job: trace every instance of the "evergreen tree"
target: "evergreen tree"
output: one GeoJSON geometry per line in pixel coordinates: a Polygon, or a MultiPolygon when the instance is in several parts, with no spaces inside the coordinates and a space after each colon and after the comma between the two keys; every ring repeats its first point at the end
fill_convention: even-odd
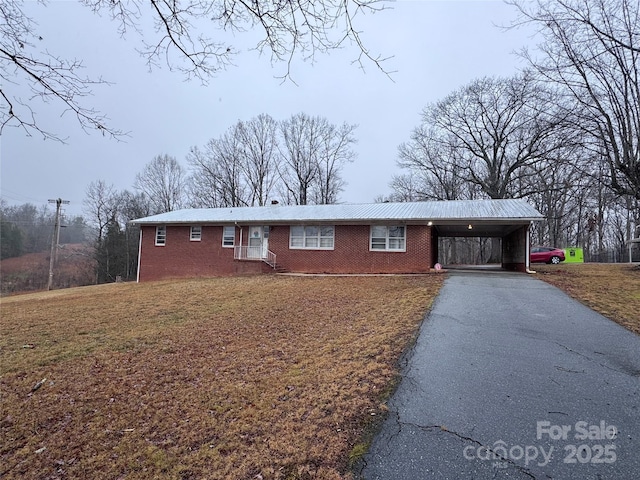
{"type": "Polygon", "coordinates": [[[23,236],[21,231],[14,223],[3,220],[0,221],[0,258],[2,259],[21,256],[23,252],[23,236]]]}

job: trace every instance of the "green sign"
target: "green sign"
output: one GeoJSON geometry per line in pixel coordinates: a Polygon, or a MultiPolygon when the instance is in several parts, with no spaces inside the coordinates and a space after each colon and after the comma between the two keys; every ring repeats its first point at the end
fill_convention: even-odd
{"type": "Polygon", "coordinates": [[[584,263],[584,257],[582,248],[569,247],[564,249],[565,255],[565,263],[584,263]]]}

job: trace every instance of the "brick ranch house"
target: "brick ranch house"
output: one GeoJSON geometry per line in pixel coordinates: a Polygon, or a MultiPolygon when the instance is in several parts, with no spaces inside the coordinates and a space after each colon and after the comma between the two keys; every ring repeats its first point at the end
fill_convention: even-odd
{"type": "Polygon", "coordinates": [[[501,200],[437,201],[425,202],[291,206],[279,205],[179,210],[134,220],[141,227],[139,249],[138,282],[171,278],[266,273],[277,271],[308,273],[425,273],[430,271],[438,261],[438,237],[481,236],[502,238],[502,268],[525,272],[529,267],[529,228],[532,222],[542,218],[540,213],[522,199],[501,200]]]}

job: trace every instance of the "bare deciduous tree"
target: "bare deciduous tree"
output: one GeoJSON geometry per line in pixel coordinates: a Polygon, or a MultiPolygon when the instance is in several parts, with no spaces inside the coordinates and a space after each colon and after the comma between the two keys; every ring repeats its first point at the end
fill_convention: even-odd
{"type": "Polygon", "coordinates": [[[136,175],[134,184],[134,188],[145,194],[152,207],[153,213],[162,213],[172,211],[181,208],[185,205],[186,196],[186,171],[178,162],[174,157],[165,154],[156,156],[153,160],[146,165],[141,172],[136,175]]]}
{"type": "Polygon", "coordinates": [[[410,171],[417,181],[417,188],[423,198],[444,200],[474,198],[483,195],[493,199],[525,196],[538,188],[529,179],[534,178],[550,163],[560,163],[577,141],[566,128],[568,112],[557,115],[552,93],[541,87],[530,74],[503,79],[485,78],[474,81],[424,109],[421,125],[412,131],[411,140],[399,147],[399,166],[410,171]]]}
{"type": "Polygon", "coordinates": [[[113,185],[108,184],[102,180],[90,182],[87,188],[84,202],[85,212],[96,233],[94,242],[95,276],[96,283],[102,283],[108,281],[114,281],[116,276],[124,274],[127,267],[121,261],[126,250],[122,241],[122,235],[119,215],[122,197],[115,189],[113,185]]]}
{"type": "Polygon", "coordinates": [[[320,148],[320,139],[318,129],[316,125],[319,120],[303,113],[299,113],[281,123],[281,131],[282,143],[281,150],[283,158],[280,173],[283,183],[283,193],[288,203],[303,205],[310,203],[313,184],[317,181],[318,173],[316,156],[320,148]]]}
{"type": "Polygon", "coordinates": [[[314,2],[306,0],[286,0],[277,2],[258,0],[247,2],[243,0],[149,0],[149,7],[144,0],[80,0],[98,14],[106,11],[118,24],[121,35],[130,30],[139,31],[143,18],[152,17],[155,25],[153,38],[144,38],[145,46],[141,53],[151,67],[161,62],[191,77],[195,77],[206,82],[212,75],[229,66],[238,51],[226,40],[213,38],[215,32],[229,31],[238,34],[254,28],[261,32],[262,38],[257,45],[258,51],[270,53],[273,61],[290,63],[298,53],[305,59],[313,59],[317,53],[323,53],[342,47],[346,41],[351,41],[359,48],[359,59],[366,58],[379,67],[384,59],[368,51],[361,40],[360,32],[354,28],[353,19],[359,14],[384,10],[384,5],[378,0],[325,0],[314,2]]]}
{"type": "MultiPolygon", "coordinates": [[[[409,174],[394,177],[390,186],[397,193],[413,191],[412,197],[416,200],[445,200],[468,199],[473,198],[477,193],[478,187],[465,180],[464,173],[461,166],[462,162],[456,158],[459,154],[454,145],[448,145],[442,141],[434,126],[423,124],[413,130],[410,142],[401,144],[398,150],[398,166],[409,171],[409,174]]],[[[407,195],[401,193],[401,198],[407,195]]]]}
{"type": "Polygon", "coordinates": [[[119,221],[122,223],[125,237],[124,242],[126,253],[125,257],[126,269],[126,279],[132,279],[136,278],[138,262],[139,246],[140,225],[129,223],[133,220],[145,217],[152,214],[152,206],[144,193],[133,193],[125,189],[119,194],[120,202],[119,221]]]}
{"type": "Polygon", "coordinates": [[[120,197],[114,186],[102,180],[98,180],[90,183],[86,190],[86,194],[84,202],[84,209],[89,222],[92,224],[96,231],[97,242],[101,242],[105,235],[107,227],[112,220],[117,218],[120,205],[120,197]]]}
{"type": "Polygon", "coordinates": [[[355,141],[353,133],[357,126],[345,124],[339,127],[330,123],[326,118],[299,113],[281,123],[281,148],[282,158],[280,174],[283,186],[283,194],[287,202],[302,205],[313,203],[334,203],[344,184],[341,178],[340,173],[345,164],[353,160],[355,154],[351,148],[355,141]]]}
{"type": "MultiPolygon", "coordinates": [[[[550,163],[561,162],[564,151],[573,145],[574,139],[563,130],[568,112],[563,111],[561,115],[556,114],[555,101],[551,92],[541,86],[531,74],[526,73],[510,78],[485,78],[476,80],[449,95],[444,99],[426,107],[423,112],[422,125],[414,130],[410,142],[399,146],[399,166],[409,170],[419,182],[419,188],[424,199],[469,199],[484,196],[494,199],[520,197],[533,193],[538,188],[530,179],[535,178],[550,163]]],[[[500,258],[500,243],[494,240],[489,261],[494,262],[500,258]]]]}
{"type": "Polygon", "coordinates": [[[329,123],[323,119],[320,123],[322,128],[321,137],[321,148],[317,156],[317,167],[318,171],[317,184],[314,194],[314,204],[331,204],[337,202],[339,193],[343,190],[345,183],[342,178],[341,173],[344,166],[354,160],[355,154],[351,147],[356,141],[354,134],[357,125],[344,124],[337,126],[329,123]]]}
{"type": "Polygon", "coordinates": [[[246,122],[241,121],[237,124],[235,132],[239,137],[242,155],[241,164],[246,182],[250,188],[250,199],[249,204],[262,206],[267,204],[277,181],[279,158],[277,143],[278,124],[270,115],[262,114],[246,122]]]}
{"type": "Polygon", "coordinates": [[[193,206],[214,208],[221,207],[249,206],[251,197],[248,187],[243,177],[244,169],[240,139],[236,125],[223,134],[219,139],[212,139],[208,141],[203,150],[197,147],[193,147],[187,157],[192,170],[191,181],[192,186],[191,197],[193,206]]]}
{"type": "Polygon", "coordinates": [[[356,156],[351,147],[355,140],[353,133],[356,126],[344,124],[337,127],[321,117],[312,117],[301,112],[282,122],[277,122],[267,114],[260,115],[248,121],[240,121],[229,129],[219,138],[209,140],[204,148],[193,147],[187,158],[191,168],[191,205],[198,207],[252,206],[266,205],[270,200],[278,200],[288,204],[335,203],[344,184],[341,175],[344,165],[356,156]]]}
{"type": "Polygon", "coordinates": [[[91,95],[93,85],[107,83],[101,79],[92,79],[82,75],[82,62],[76,59],[70,60],[50,53],[43,45],[45,41],[37,31],[37,24],[23,12],[23,0],[3,0],[0,4],[0,78],[3,82],[0,86],[0,136],[6,127],[20,127],[28,136],[37,133],[48,139],[64,141],[57,133],[45,130],[38,122],[35,110],[50,102],[58,104],[63,114],[70,113],[76,117],[81,128],[86,131],[97,130],[105,134],[116,137],[123,136],[122,132],[108,125],[106,117],[92,108],[85,105],[84,98],[91,95]],[[25,100],[12,90],[20,84],[28,85],[31,96],[25,100]]]}
{"type": "Polygon", "coordinates": [[[515,191],[514,185],[522,176],[535,175],[532,167],[542,168],[541,162],[553,158],[566,144],[571,142],[571,137],[557,136],[557,130],[564,120],[554,115],[555,108],[552,93],[542,88],[529,73],[510,78],[484,78],[475,81],[448,96],[443,100],[427,107],[423,113],[423,124],[431,128],[422,131],[430,136],[423,143],[428,146],[427,142],[439,148],[436,155],[445,155],[455,172],[466,181],[477,186],[487,196],[494,199],[525,196],[526,192],[521,190],[515,191]]]}
{"type": "Polygon", "coordinates": [[[640,3],[636,0],[538,0],[534,2],[522,2],[518,0],[513,2],[519,9],[522,22],[531,22],[537,25],[544,39],[539,48],[542,54],[539,59],[524,51],[525,56],[542,77],[560,86],[572,102],[580,106],[581,115],[576,125],[588,139],[595,155],[602,157],[608,166],[610,186],[616,193],[640,198],[640,3]]]}
{"type": "Polygon", "coordinates": [[[422,187],[422,181],[411,174],[402,174],[400,175],[394,175],[389,185],[392,190],[392,193],[386,197],[381,197],[378,201],[385,202],[411,202],[424,200],[428,198],[424,195],[424,190],[422,187]]]}
{"type": "MultiPolygon", "coordinates": [[[[189,78],[195,78],[205,83],[215,74],[231,65],[239,50],[230,43],[227,31],[237,35],[254,29],[263,33],[256,47],[261,52],[269,52],[273,62],[282,62],[286,65],[285,78],[291,75],[291,62],[297,55],[308,61],[316,55],[339,48],[350,42],[357,47],[357,63],[366,58],[382,70],[383,58],[370,52],[365,46],[353,22],[358,14],[383,10],[384,6],[380,0],[286,0],[274,2],[263,0],[247,1],[239,0],[78,0],[99,16],[109,17],[116,25],[120,36],[139,36],[143,45],[138,51],[151,68],[163,63],[189,78]]],[[[52,101],[64,112],[70,111],[76,116],[81,127],[86,130],[95,129],[116,138],[124,133],[107,124],[105,116],[87,106],[85,97],[91,95],[91,88],[104,80],[85,77],[80,74],[82,61],[70,60],[59,54],[49,54],[34,20],[25,14],[24,0],[3,0],[0,4],[0,76],[3,82],[0,92],[0,134],[6,126],[21,127],[27,134],[38,133],[47,138],[63,140],[59,135],[42,129],[37,118],[35,100],[52,101]],[[22,83],[30,86],[33,96],[26,100],[18,98],[11,86],[22,83]]],[[[40,8],[46,7],[46,1],[40,0],[40,8]]]]}

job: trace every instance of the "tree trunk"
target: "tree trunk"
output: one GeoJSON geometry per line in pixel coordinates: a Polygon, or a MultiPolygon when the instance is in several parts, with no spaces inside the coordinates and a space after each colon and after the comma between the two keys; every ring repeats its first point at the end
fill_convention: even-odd
{"type": "Polygon", "coordinates": [[[502,249],[501,238],[494,237],[489,240],[491,240],[491,253],[489,258],[487,261],[488,264],[497,263],[501,263],[502,257],[502,249]]]}

